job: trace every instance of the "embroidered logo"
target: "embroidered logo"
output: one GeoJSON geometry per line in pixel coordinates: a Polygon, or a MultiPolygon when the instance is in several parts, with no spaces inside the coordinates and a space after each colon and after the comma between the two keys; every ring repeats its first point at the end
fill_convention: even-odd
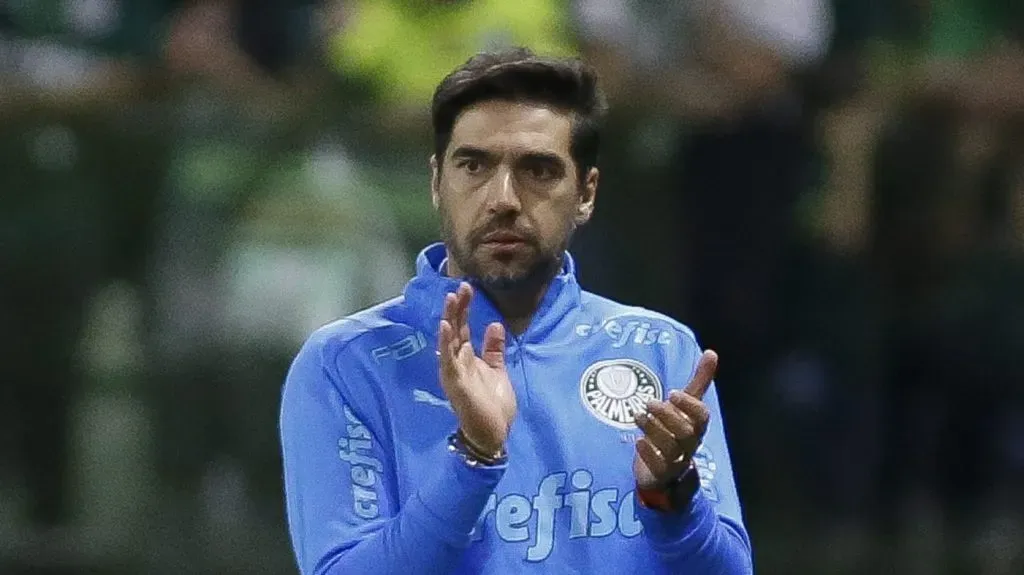
{"type": "Polygon", "coordinates": [[[635,415],[646,411],[646,405],[650,400],[661,401],[663,397],[662,385],[656,374],[644,364],[631,359],[618,359],[598,362],[587,368],[580,381],[580,397],[582,402],[594,416],[604,423],[620,429],[632,429],[636,428],[635,415]]]}

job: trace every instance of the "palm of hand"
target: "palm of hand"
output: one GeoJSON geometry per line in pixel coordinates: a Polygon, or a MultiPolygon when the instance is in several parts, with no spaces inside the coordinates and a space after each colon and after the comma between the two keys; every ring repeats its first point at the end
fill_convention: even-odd
{"type": "Polygon", "coordinates": [[[465,432],[479,431],[481,437],[470,437],[479,441],[481,445],[502,445],[506,438],[509,426],[515,415],[517,408],[516,397],[504,363],[492,365],[474,353],[471,344],[467,341],[461,345],[458,351],[455,364],[457,377],[463,381],[458,385],[466,389],[466,403],[452,404],[465,432]]]}
{"type": "Polygon", "coordinates": [[[502,323],[493,323],[487,326],[480,355],[475,354],[472,346],[468,321],[468,308],[472,295],[472,288],[464,282],[456,294],[447,294],[438,338],[441,384],[458,418],[460,427],[467,438],[475,445],[490,452],[499,452],[503,447],[517,408],[515,394],[505,366],[505,332],[502,323]]]}

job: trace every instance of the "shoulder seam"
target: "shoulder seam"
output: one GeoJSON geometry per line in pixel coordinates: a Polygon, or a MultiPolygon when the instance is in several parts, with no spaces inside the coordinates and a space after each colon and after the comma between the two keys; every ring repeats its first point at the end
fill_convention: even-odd
{"type": "MultiPolygon", "coordinates": [[[[384,327],[404,324],[389,324],[389,326],[374,327],[356,334],[351,338],[339,344],[337,348],[328,355],[326,341],[321,344],[319,352],[321,367],[329,377],[340,396],[343,404],[353,410],[365,425],[366,421],[365,414],[360,413],[352,398],[346,393],[351,391],[346,381],[345,373],[338,366],[338,357],[347,350],[353,344],[364,336],[384,327]]],[[[379,410],[384,423],[385,429],[390,436],[391,425],[390,421],[391,415],[388,406],[380,405],[379,410]]],[[[375,388],[374,392],[383,392],[380,380],[372,377],[372,387],[375,388]]]]}
{"type": "MultiPolygon", "coordinates": [[[[413,331],[417,331],[415,327],[400,323],[390,323],[386,325],[370,327],[366,329],[354,334],[350,337],[345,339],[337,344],[337,348],[333,353],[334,359],[349,349],[353,345],[364,337],[379,330],[395,327],[403,327],[413,331]]],[[[326,343],[331,339],[326,339],[323,347],[326,348],[326,343]]],[[[327,349],[323,349],[320,353],[324,354],[327,349]]]]}

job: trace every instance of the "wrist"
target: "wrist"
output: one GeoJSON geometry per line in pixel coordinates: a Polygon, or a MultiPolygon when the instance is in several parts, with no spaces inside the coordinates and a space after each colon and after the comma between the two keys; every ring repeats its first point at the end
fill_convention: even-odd
{"type": "Polygon", "coordinates": [[[692,461],[684,472],[663,486],[645,488],[638,485],[636,489],[637,498],[641,506],[657,511],[666,512],[681,512],[689,506],[700,487],[699,475],[692,461]]]}
{"type": "Polygon", "coordinates": [[[455,432],[458,436],[473,453],[485,457],[494,457],[499,456],[504,453],[504,447],[503,442],[495,446],[493,442],[481,441],[477,436],[467,433],[463,427],[459,426],[455,432]]]}
{"type": "Polygon", "coordinates": [[[504,464],[507,460],[507,454],[503,447],[496,449],[491,449],[480,446],[468,437],[460,427],[450,436],[448,441],[449,451],[457,453],[471,466],[483,465],[484,466],[494,466],[504,464]]]}

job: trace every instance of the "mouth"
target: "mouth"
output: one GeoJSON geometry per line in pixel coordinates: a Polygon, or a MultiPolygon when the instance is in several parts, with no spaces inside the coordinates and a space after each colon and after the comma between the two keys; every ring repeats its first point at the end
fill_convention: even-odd
{"type": "Polygon", "coordinates": [[[527,239],[521,235],[510,232],[499,232],[485,236],[481,242],[481,245],[493,247],[514,247],[528,244],[527,239]]]}

